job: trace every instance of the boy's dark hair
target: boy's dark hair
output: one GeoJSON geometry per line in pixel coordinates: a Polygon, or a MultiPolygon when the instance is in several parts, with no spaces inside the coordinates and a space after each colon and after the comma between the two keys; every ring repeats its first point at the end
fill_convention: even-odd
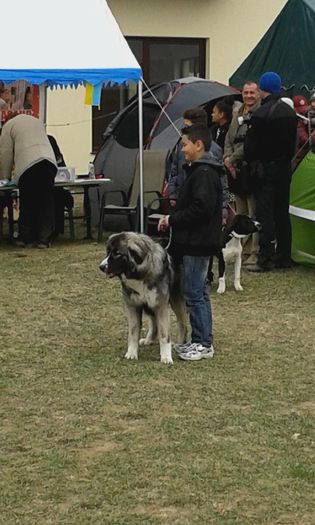
{"type": "Polygon", "coordinates": [[[190,141],[194,143],[198,140],[202,141],[205,150],[207,153],[210,149],[211,143],[211,136],[209,130],[206,125],[202,124],[193,124],[192,126],[188,126],[182,129],[182,135],[186,135],[190,141]]]}
{"type": "Polygon", "coordinates": [[[198,107],[193,107],[186,110],[185,111],[183,115],[183,118],[192,122],[192,124],[202,124],[207,125],[208,117],[207,113],[204,109],[197,106],[198,107]]]}
{"type": "Polygon", "coordinates": [[[224,114],[225,118],[229,123],[232,119],[232,113],[233,105],[233,101],[229,102],[229,103],[225,100],[221,100],[217,102],[216,101],[215,107],[217,107],[218,111],[224,114]]]}

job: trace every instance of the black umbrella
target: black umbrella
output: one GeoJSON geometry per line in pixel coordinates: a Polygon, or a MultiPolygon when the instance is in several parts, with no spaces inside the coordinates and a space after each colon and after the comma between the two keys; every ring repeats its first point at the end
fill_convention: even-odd
{"type": "Polygon", "coordinates": [[[179,136],[175,128],[181,129],[183,121],[182,116],[184,111],[189,108],[197,106],[202,106],[209,110],[214,105],[216,101],[225,97],[232,97],[238,99],[240,96],[240,92],[234,88],[214,81],[202,79],[195,77],[182,78],[172,82],[177,84],[174,92],[165,105],[163,109],[167,116],[162,112],[157,126],[153,127],[150,137],[150,149],[160,149],[167,148],[172,150],[178,140],[179,136]],[[175,127],[170,123],[169,118],[175,125],[175,127]]]}

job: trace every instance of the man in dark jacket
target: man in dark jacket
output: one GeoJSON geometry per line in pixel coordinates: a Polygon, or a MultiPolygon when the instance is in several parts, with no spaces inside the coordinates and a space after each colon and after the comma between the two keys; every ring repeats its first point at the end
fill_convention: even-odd
{"type": "Polygon", "coordinates": [[[188,361],[194,361],[213,356],[212,318],[210,302],[206,285],[206,281],[210,255],[217,254],[219,249],[222,217],[222,187],[218,170],[214,167],[210,158],[206,153],[210,149],[211,140],[207,127],[203,125],[195,125],[183,129],[182,148],[187,163],[185,167],[187,175],[180,190],[174,213],[170,216],[163,217],[159,222],[158,229],[163,230],[170,226],[172,230],[170,251],[176,260],[181,262],[181,274],[183,290],[187,308],[189,312],[191,328],[191,342],[184,345],[177,345],[175,349],[181,358],[188,361]]]}
{"type": "Polygon", "coordinates": [[[291,177],[290,163],[294,155],[296,146],[297,118],[293,109],[280,99],[281,79],[275,72],[267,72],[260,77],[259,86],[262,100],[260,107],[253,113],[245,140],[244,149],[246,161],[258,161],[254,182],[254,193],[256,200],[256,217],[262,226],[259,238],[259,251],[257,264],[247,269],[253,271],[266,271],[275,268],[287,268],[292,265],[291,254],[291,227],[289,213],[289,197],[291,177]]]}

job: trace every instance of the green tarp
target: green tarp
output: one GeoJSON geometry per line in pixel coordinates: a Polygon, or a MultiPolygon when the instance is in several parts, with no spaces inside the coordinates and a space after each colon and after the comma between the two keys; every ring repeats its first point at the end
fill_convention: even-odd
{"type": "Polygon", "coordinates": [[[300,163],[293,175],[291,185],[290,210],[292,229],[292,256],[295,261],[299,263],[306,264],[315,265],[315,153],[309,152],[300,163]]]}
{"type": "Polygon", "coordinates": [[[308,97],[309,92],[315,87],[315,0],[289,0],[272,25],[254,49],[231,77],[229,81],[230,85],[240,89],[246,80],[257,81],[262,73],[269,71],[275,71],[281,76],[283,88],[287,91],[287,97],[296,94],[303,94],[308,97]]]}

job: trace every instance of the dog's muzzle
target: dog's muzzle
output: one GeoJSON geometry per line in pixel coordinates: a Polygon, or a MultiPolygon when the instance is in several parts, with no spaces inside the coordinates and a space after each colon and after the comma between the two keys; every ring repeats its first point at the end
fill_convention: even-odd
{"type": "Polygon", "coordinates": [[[254,224],[258,231],[260,231],[262,228],[261,223],[257,221],[254,221],[254,224]]]}
{"type": "Polygon", "coordinates": [[[106,274],[108,274],[108,257],[107,257],[100,263],[99,268],[100,270],[106,274]]]}

